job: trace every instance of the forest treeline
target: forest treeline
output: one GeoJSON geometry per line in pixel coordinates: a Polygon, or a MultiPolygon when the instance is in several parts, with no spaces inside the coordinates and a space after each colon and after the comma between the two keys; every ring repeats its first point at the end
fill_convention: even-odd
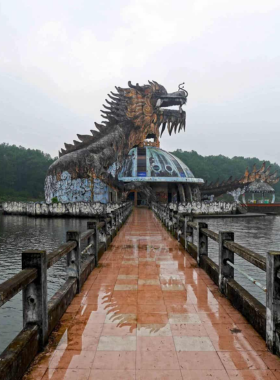
{"type": "MultiPolygon", "coordinates": [[[[261,167],[264,161],[257,158],[245,158],[241,156],[237,156],[230,158],[221,155],[201,156],[195,151],[183,151],[179,149],[171,153],[183,161],[190,169],[197,178],[202,178],[209,183],[212,181],[220,180],[226,180],[232,175],[234,180],[236,178],[241,178],[244,174],[247,167],[251,171],[255,163],[258,169],[261,167]]],[[[280,176],[280,167],[277,163],[272,164],[270,161],[266,161],[266,167],[271,166],[270,174],[277,171],[280,176]]],[[[280,201],[280,182],[272,187],[275,187],[276,196],[276,200],[280,201]]]]}
{"type": "MultiPolygon", "coordinates": [[[[47,170],[55,159],[40,150],[28,149],[20,146],[10,145],[3,142],[0,146],[0,202],[7,200],[44,200],[44,182],[47,170]]],[[[241,178],[244,174],[246,168],[252,169],[255,163],[259,169],[263,161],[256,158],[251,158],[237,157],[229,158],[221,155],[215,156],[202,156],[194,151],[187,151],[177,150],[172,153],[183,161],[189,167],[196,177],[201,178],[210,182],[218,179],[223,180],[228,179],[231,175],[235,178],[241,178]]],[[[276,194],[276,199],[280,200],[280,182],[275,186],[276,194]]],[[[280,168],[278,164],[272,164],[271,173],[277,169],[280,175],[280,168]]],[[[268,167],[270,162],[266,161],[268,167]]]]}
{"type": "Polygon", "coordinates": [[[54,160],[50,155],[39,150],[29,149],[19,146],[20,147],[3,143],[0,146],[0,202],[8,200],[44,200],[44,182],[47,170],[54,160]]]}

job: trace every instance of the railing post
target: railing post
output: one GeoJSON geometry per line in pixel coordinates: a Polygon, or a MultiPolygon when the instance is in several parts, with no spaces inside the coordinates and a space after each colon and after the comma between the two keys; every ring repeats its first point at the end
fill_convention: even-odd
{"type": "Polygon", "coordinates": [[[269,350],[273,353],[279,355],[280,349],[279,335],[277,332],[277,327],[279,327],[280,319],[280,281],[277,276],[278,272],[280,268],[280,252],[268,252],[266,260],[266,286],[267,290],[266,297],[266,343],[269,350]]]}
{"type": "Polygon", "coordinates": [[[185,216],[184,219],[184,234],[185,250],[187,249],[187,216],[185,216]]]}
{"type": "Polygon", "coordinates": [[[207,236],[203,234],[201,230],[204,228],[208,229],[208,224],[207,224],[203,222],[198,222],[197,235],[197,260],[199,265],[201,258],[202,255],[208,256],[208,238],[207,236]]]}
{"type": "Polygon", "coordinates": [[[193,228],[188,226],[188,222],[193,222],[193,217],[191,216],[189,216],[188,221],[186,218],[185,225],[186,229],[185,236],[185,249],[188,250],[188,244],[189,242],[193,243],[193,228]]]}
{"type": "Polygon", "coordinates": [[[96,266],[98,265],[99,257],[99,234],[97,222],[95,222],[95,227],[94,244],[94,248],[95,260],[96,266]]]}
{"type": "Polygon", "coordinates": [[[67,236],[66,240],[69,241],[74,241],[77,243],[76,248],[75,248],[67,254],[67,269],[68,277],[76,277],[77,279],[77,293],[80,293],[81,287],[80,277],[81,271],[81,254],[80,233],[76,231],[67,231],[67,236]]]}
{"type": "Polygon", "coordinates": [[[37,277],[34,281],[24,288],[22,293],[23,313],[23,323],[24,327],[28,324],[37,324],[39,328],[40,349],[42,349],[47,342],[48,334],[48,317],[47,294],[47,258],[46,251],[34,250],[29,250],[22,253],[22,269],[33,268],[37,268],[37,277]]]}
{"type": "Polygon", "coordinates": [[[103,232],[105,236],[105,249],[106,251],[108,247],[107,240],[108,224],[106,219],[107,219],[106,215],[105,217],[100,218],[100,222],[104,222],[105,224],[103,228],[103,232]]]}
{"type": "Polygon", "coordinates": [[[90,255],[93,255],[95,258],[95,266],[98,264],[96,264],[95,247],[95,242],[96,226],[96,222],[89,221],[91,222],[87,222],[87,229],[94,230],[94,232],[88,239],[88,245],[92,244],[92,246],[90,250],[90,255]]]}
{"type": "Polygon", "coordinates": [[[227,280],[233,278],[234,278],[234,268],[227,264],[227,260],[231,261],[234,265],[234,252],[231,251],[224,247],[224,242],[227,241],[234,241],[234,234],[233,232],[225,231],[220,231],[219,234],[219,287],[220,291],[224,294],[226,293],[226,288],[227,280]]]}

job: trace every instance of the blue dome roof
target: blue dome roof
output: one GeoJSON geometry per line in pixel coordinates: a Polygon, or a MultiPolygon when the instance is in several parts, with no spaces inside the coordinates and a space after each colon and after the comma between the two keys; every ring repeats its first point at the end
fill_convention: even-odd
{"type": "Polygon", "coordinates": [[[200,183],[204,183],[203,179],[195,178],[193,174],[187,166],[179,159],[168,152],[156,147],[150,146],[143,147],[136,147],[131,150],[127,159],[124,164],[122,169],[118,176],[119,180],[126,182],[136,181],[153,182],[177,182],[200,183]]]}

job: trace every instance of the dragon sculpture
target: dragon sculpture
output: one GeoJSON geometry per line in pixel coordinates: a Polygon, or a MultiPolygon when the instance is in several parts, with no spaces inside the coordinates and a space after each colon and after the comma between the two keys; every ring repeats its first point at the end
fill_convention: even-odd
{"type": "Polygon", "coordinates": [[[49,168],[45,184],[46,201],[50,202],[50,197],[55,194],[59,183],[64,178],[63,173],[68,175],[68,180],[87,179],[91,181],[96,178],[111,187],[119,190],[123,193],[137,187],[151,195],[148,185],[143,183],[133,183],[125,185],[117,180],[117,175],[130,150],[141,143],[147,138],[154,136],[159,137],[166,129],[170,135],[174,132],[185,130],[185,112],[182,107],[187,101],[188,92],[179,86],[178,91],[169,94],[163,86],[153,81],[146,85],[133,85],[128,81],[128,88],[116,87],[117,92],[108,94],[110,100],[106,100],[107,104],[102,111],[102,116],[105,120],[101,124],[95,123],[96,130],[91,130],[91,135],[77,135],[80,141],[73,140],[73,144],[64,143],[66,149],[61,149],[58,159],[49,168]],[[116,167],[114,174],[109,170],[114,163],[116,167]],[[166,108],[172,106],[179,106],[179,110],[166,108]]]}
{"type": "Polygon", "coordinates": [[[265,161],[259,170],[255,164],[251,172],[247,168],[244,174],[241,178],[232,180],[232,176],[227,180],[220,182],[219,180],[212,182],[209,185],[206,180],[205,184],[199,189],[203,200],[204,199],[211,195],[217,197],[219,196],[235,190],[239,188],[247,190],[246,189],[247,186],[256,181],[266,183],[270,185],[273,185],[279,182],[280,178],[277,172],[275,172],[272,174],[270,173],[271,165],[267,167],[265,161]]]}

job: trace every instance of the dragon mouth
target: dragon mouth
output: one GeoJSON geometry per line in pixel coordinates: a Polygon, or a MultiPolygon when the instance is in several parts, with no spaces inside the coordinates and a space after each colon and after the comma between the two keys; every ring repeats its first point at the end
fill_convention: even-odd
{"type": "Polygon", "coordinates": [[[168,94],[163,95],[158,98],[156,105],[157,112],[159,117],[159,121],[158,126],[160,130],[161,127],[160,135],[161,137],[166,128],[170,136],[174,130],[175,134],[178,130],[179,133],[181,129],[185,129],[185,125],[186,115],[185,111],[183,111],[182,107],[187,101],[188,92],[184,91],[179,91],[174,93],[168,94]],[[179,106],[179,110],[170,109],[166,109],[173,106],[179,106]]]}

